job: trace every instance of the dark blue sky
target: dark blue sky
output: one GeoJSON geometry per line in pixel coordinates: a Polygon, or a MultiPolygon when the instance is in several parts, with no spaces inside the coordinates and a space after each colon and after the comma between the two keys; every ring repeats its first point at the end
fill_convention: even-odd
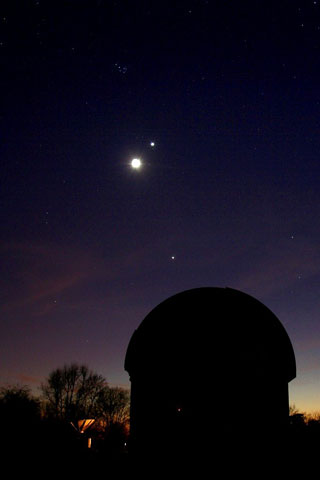
{"type": "Polygon", "coordinates": [[[1,382],[39,384],[53,368],[72,361],[84,362],[115,384],[130,385],[123,367],[125,351],[133,330],[156,304],[183,289],[204,286],[228,286],[242,290],[261,300],[279,317],[288,332],[296,352],[298,375],[290,388],[290,402],[307,411],[320,408],[319,186],[320,108],[320,1],[154,1],[4,1],[0,5],[1,127],[1,298],[1,382]],[[134,172],[129,163],[134,156],[142,159],[142,168],[134,172]]]}

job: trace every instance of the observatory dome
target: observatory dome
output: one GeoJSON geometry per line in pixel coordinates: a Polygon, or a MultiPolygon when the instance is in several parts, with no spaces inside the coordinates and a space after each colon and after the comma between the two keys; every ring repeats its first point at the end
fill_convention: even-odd
{"type": "Polygon", "coordinates": [[[215,375],[245,376],[247,372],[256,377],[278,376],[289,382],[296,376],[296,368],[294,352],[289,338],[281,322],[264,304],[247,294],[230,288],[206,287],[183,291],[162,302],[149,313],[135,331],[128,346],[125,362],[125,368],[132,379],[136,375],[163,372],[166,376],[184,372],[184,375],[201,374],[210,370],[215,375]]]}

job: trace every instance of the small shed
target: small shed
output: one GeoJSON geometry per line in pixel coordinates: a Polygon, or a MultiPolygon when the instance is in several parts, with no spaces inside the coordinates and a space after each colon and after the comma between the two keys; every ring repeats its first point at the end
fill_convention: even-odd
{"type": "Polygon", "coordinates": [[[296,376],[295,355],[289,338],[279,319],[263,304],[251,296],[233,289],[212,287],[193,289],[176,294],[155,307],[146,317],[132,335],[126,354],[125,369],[129,374],[131,382],[131,452],[135,455],[157,455],[161,457],[191,454],[210,454],[242,450],[271,442],[275,444],[285,430],[289,417],[288,383],[296,376]]]}

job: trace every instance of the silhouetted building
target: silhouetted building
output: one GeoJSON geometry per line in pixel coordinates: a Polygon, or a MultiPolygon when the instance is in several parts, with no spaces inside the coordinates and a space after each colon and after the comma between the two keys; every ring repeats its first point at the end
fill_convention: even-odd
{"type": "Polygon", "coordinates": [[[220,459],[222,455],[233,455],[241,451],[241,456],[258,451],[271,453],[282,442],[289,416],[288,384],[296,375],[295,357],[289,337],[277,317],[263,304],[247,294],[228,288],[199,288],[180,293],[166,300],[151,311],[133,334],[126,353],[125,366],[131,381],[131,454],[137,457],[156,457],[161,461],[170,457],[188,459],[201,456],[220,459]]]}

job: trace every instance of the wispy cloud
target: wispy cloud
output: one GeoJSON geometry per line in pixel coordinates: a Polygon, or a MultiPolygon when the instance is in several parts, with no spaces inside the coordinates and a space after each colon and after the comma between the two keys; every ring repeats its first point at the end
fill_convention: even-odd
{"type": "Polygon", "coordinates": [[[267,296],[277,291],[292,287],[298,283],[320,274],[320,258],[318,246],[305,239],[293,248],[289,248],[286,244],[281,245],[276,249],[271,250],[260,256],[257,262],[245,271],[238,273],[235,283],[242,290],[254,293],[260,296],[267,296]]]}
{"type": "Polygon", "coordinates": [[[25,373],[18,373],[16,376],[17,380],[18,378],[19,383],[21,383],[25,385],[40,385],[42,378],[24,374],[25,373]]]}
{"type": "Polygon", "coordinates": [[[2,280],[2,291],[4,292],[3,305],[4,312],[24,308],[32,309],[34,314],[43,314],[55,307],[54,300],[66,291],[79,285],[95,273],[99,264],[93,255],[74,249],[64,247],[60,248],[50,245],[42,245],[18,243],[1,246],[1,253],[5,270],[2,280]]]}

